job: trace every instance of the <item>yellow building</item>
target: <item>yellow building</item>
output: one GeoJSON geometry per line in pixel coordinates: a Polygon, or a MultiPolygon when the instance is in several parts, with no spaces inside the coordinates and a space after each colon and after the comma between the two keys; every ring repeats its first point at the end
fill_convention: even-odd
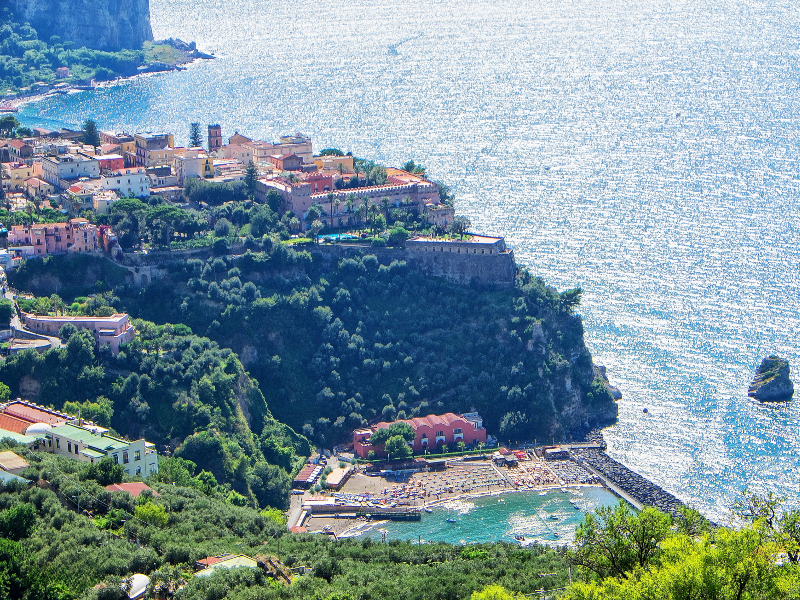
{"type": "Polygon", "coordinates": [[[33,167],[22,162],[16,163],[2,163],[3,175],[3,179],[2,184],[5,189],[10,190],[22,190],[26,180],[36,175],[33,167]]]}

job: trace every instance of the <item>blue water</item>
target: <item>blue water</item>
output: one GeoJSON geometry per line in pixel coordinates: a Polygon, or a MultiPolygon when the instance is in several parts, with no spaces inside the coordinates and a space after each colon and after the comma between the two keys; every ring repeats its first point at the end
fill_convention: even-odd
{"type": "Polygon", "coordinates": [[[554,546],[570,544],[574,539],[576,527],[583,518],[584,514],[599,507],[616,504],[618,500],[609,492],[602,488],[586,487],[564,491],[552,491],[543,496],[536,492],[522,492],[483,497],[465,501],[455,501],[433,509],[433,513],[423,513],[421,521],[391,521],[377,526],[362,536],[381,540],[385,529],[387,539],[407,539],[465,544],[498,541],[515,542],[515,536],[554,546]]]}
{"type": "Polygon", "coordinates": [[[23,111],[24,122],[74,126],[90,116],[107,129],[170,130],[186,142],[189,121],[221,122],[225,136],[237,131],[266,139],[297,130],[312,134],[317,149],[334,145],[391,165],[413,158],[455,189],[457,211],[469,216],[476,230],[505,236],[519,260],[560,289],[581,285],[585,291],[582,309],[589,348],[624,392],[618,424],[606,431],[610,454],[720,521],[741,488],[773,489],[800,505],[800,408],[794,404],[761,406],[746,398],[746,386],[762,356],[777,351],[800,369],[796,332],[800,330],[798,263],[800,122],[798,103],[800,12],[791,2],[566,0],[488,2],[352,0],[265,2],[250,0],[151,0],[154,35],[194,40],[219,58],[194,64],[186,72],[143,78],[101,91],[47,101],[23,111]]]}

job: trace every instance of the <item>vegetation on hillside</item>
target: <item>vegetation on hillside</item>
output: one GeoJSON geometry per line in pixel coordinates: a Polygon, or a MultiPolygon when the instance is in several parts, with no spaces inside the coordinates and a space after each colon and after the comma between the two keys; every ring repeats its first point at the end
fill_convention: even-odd
{"type": "Polygon", "coordinates": [[[63,41],[55,35],[46,40],[40,39],[36,30],[27,23],[21,23],[7,6],[0,10],[0,80],[4,90],[27,87],[38,82],[51,83],[56,80],[56,68],[69,67],[70,77],[64,81],[87,80],[107,80],[119,76],[135,75],[139,66],[157,60],[174,64],[179,60],[174,49],[168,46],[147,44],[141,49],[128,49],[112,52],[83,48],[75,48],[73,42],[63,41]]]}
{"type": "MultiPolygon", "coordinates": [[[[268,400],[272,414],[319,443],[329,445],[347,438],[349,431],[370,421],[403,418],[431,413],[481,411],[487,428],[504,440],[551,439],[613,417],[616,407],[602,380],[597,377],[584,342],[581,318],[572,313],[581,295],[575,290],[560,294],[526,272],[511,291],[455,285],[439,279],[421,277],[400,260],[382,264],[372,255],[329,262],[267,238],[237,259],[226,257],[172,262],[167,267],[167,276],[144,289],[121,285],[93,300],[93,310],[119,310],[157,323],[181,323],[238,353],[268,400]]],[[[46,282],[60,281],[66,307],[75,299],[66,294],[72,270],[70,257],[57,257],[48,262],[30,261],[10,277],[17,288],[30,289],[34,280],[39,294],[46,292],[46,282]]]]}
{"type": "Polygon", "coordinates": [[[69,340],[63,348],[49,350],[43,354],[27,351],[10,357],[0,365],[0,379],[10,387],[15,395],[55,405],[57,409],[80,409],[83,414],[97,416],[114,430],[133,439],[143,437],[157,444],[161,450],[174,449],[175,456],[188,460],[211,474],[215,482],[242,496],[244,502],[254,506],[287,507],[291,475],[311,452],[307,440],[273,418],[257,384],[249,377],[235,354],[207,339],[193,335],[186,325],[156,325],[142,321],[134,321],[138,336],[114,358],[105,347],[98,352],[92,335],[66,324],[60,334],[69,340]]]}

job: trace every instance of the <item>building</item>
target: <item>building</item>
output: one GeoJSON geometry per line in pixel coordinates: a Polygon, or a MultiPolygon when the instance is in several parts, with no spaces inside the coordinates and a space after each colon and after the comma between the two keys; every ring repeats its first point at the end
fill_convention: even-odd
{"type": "Polygon", "coordinates": [[[228,569],[241,567],[245,567],[254,569],[258,568],[258,562],[253,558],[243,555],[225,555],[218,557],[208,557],[205,561],[205,566],[202,561],[198,561],[198,565],[203,569],[194,574],[198,577],[205,577],[210,576],[223,569],[228,569]]]}
{"type": "Polygon", "coordinates": [[[55,337],[61,328],[68,323],[79,329],[85,329],[91,331],[100,346],[109,345],[113,354],[116,355],[119,351],[120,345],[132,341],[135,336],[135,330],[131,324],[127,314],[117,314],[107,317],[79,316],[42,316],[21,312],[22,321],[27,328],[34,332],[55,337]]]}
{"type": "Polygon", "coordinates": [[[23,189],[25,181],[35,175],[33,167],[23,162],[10,162],[6,163],[2,163],[2,175],[3,179],[2,186],[7,190],[18,190],[23,189]]]}
{"type": "MultiPolygon", "coordinates": [[[[322,220],[326,225],[336,227],[352,225],[357,221],[354,213],[363,203],[368,202],[382,206],[385,200],[391,208],[406,208],[418,214],[424,214],[427,205],[437,206],[441,205],[438,185],[422,178],[397,169],[387,169],[387,182],[383,185],[349,189],[332,189],[328,191],[319,191],[319,186],[314,183],[327,174],[315,173],[300,175],[300,181],[291,182],[279,177],[259,179],[256,189],[256,195],[259,201],[264,202],[269,191],[274,188],[283,198],[283,210],[294,212],[301,222],[301,228],[305,229],[307,211],[314,203],[324,207],[327,214],[322,216],[322,220]],[[347,200],[351,195],[354,199],[352,212],[347,212],[347,200]]],[[[334,181],[338,183],[342,179],[338,174],[334,174],[334,181]]]]}
{"type": "Polygon", "coordinates": [[[306,164],[312,164],[313,154],[312,142],[311,138],[299,133],[293,136],[282,136],[278,143],[273,143],[261,141],[254,141],[242,136],[237,133],[229,139],[229,144],[235,144],[249,147],[252,149],[254,162],[259,162],[268,163],[270,156],[289,154],[295,154],[306,164]]]}
{"type": "Polygon", "coordinates": [[[11,474],[18,475],[30,466],[28,462],[14,452],[8,451],[0,452],[0,469],[11,474]]]}
{"type": "Polygon", "coordinates": [[[175,153],[173,162],[175,174],[177,177],[179,185],[183,185],[187,178],[209,178],[214,176],[214,169],[213,160],[210,155],[200,148],[189,148],[184,150],[181,154],[175,153]]]}
{"type": "Polygon", "coordinates": [[[73,252],[85,252],[97,250],[97,227],[84,219],[71,219],[66,223],[23,225],[12,226],[8,233],[8,243],[9,247],[18,246],[33,246],[33,256],[45,256],[51,254],[61,254],[73,252]]]}
{"type": "Polygon", "coordinates": [[[34,147],[22,140],[15,139],[8,144],[12,162],[23,162],[29,165],[33,164],[34,154],[34,147]]]}
{"type": "Polygon", "coordinates": [[[127,196],[132,195],[139,198],[145,198],[150,196],[150,179],[144,167],[134,167],[132,168],[120,168],[103,174],[100,179],[100,188],[104,190],[112,190],[117,192],[121,196],[127,196]]]}
{"type": "Polygon", "coordinates": [[[62,79],[70,77],[69,68],[67,67],[57,67],[56,70],[56,78],[58,79],[62,79]]]}
{"type": "Polygon", "coordinates": [[[246,165],[253,160],[252,148],[236,144],[230,144],[223,146],[216,151],[217,158],[224,159],[234,159],[239,161],[244,165],[246,165]]]}
{"type": "Polygon", "coordinates": [[[116,192],[112,190],[101,190],[92,194],[92,206],[95,213],[99,215],[106,214],[108,213],[112,204],[119,199],[119,198],[116,192]]]}
{"type": "MultiPolygon", "coordinates": [[[[414,452],[419,453],[425,450],[433,451],[441,446],[461,441],[468,445],[479,443],[485,443],[487,439],[487,432],[483,426],[482,419],[478,413],[467,413],[460,415],[452,413],[446,413],[442,415],[431,415],[404,420],[396,421],[410,425],[415,432],[415,439],[410,445],[414,452]]],[[[354,452],[361,458],[367,458],[371,450],[378,456],[386,456],[382,444],[374,446],[370,444],[371,435],[379,429],[387,428],[393,423],[381,422],[369,428],[358,429],[353,432],[354,452]]]]}
{"type": "Polygon", "coordinates": [[[223,147],[221,125],[217,124],[208,126],[208,149],[209,153],[214,152],[218,150],[223,147]]]}
{"type": "Polygon", "coordinates": [[[174,155],[174,135],[165,133],[155,134],[150,133],[134,134],[136,166],[142,166],[146,167],[164,165],[171,165],[174,155]]]}
{"type": "Polygon", "coordinates": [[[104,153],[97,156],[96,157],[100,167],[101,172],[106,171],[116,171],[124,168],[124,160],[123,155],[111,153],[104,153]]]}
{"type": "Polygon", "coordinates": [[[298,171],[302,170],[303,160],[297,154],[284,154],[280,155],[268,156],[268,161],[275,166],[278,171],[298,171]]]}
{"type": "Polygon", "coordinates": [[[352,474],[353,470],[352,466],[349,465],[344,468],[337,467],[330,472],[327,477],[325,482],[327,489],[340,489],[342,486],[349,478],[352,474]]]}
{"type": "Polygon", "coordinates": [[[312,162],[317,166],[320,171],[327,171],[345,173],[354,173],[354,159],[352,155],[342,156],[337,156],[327,155],[325,156],[317,156],[313,157],[312,162]]]}
{"type": "Polygon", "coordinates": [[[50,429],[45,433],[46,451],[84,461],[94,463],[98,462],[104,458],[110,457],[114,463],[123,465],[126,474],[136,476],[146,476],[158,472],[157,454],[154,445],[144,440],[128,441],[109,435],[105,429],[96,427],[83,427],[72,424],[64,424],[50,429]]]}
{"type": "Polygon", "coordinates": [[[32,200],[35,198],[47,197],[55,193],[55,189],[52,185],[37,177],[33,177],[24,181],[24,190],[27,197],[32,200]]]}
{"type": "Polygon", "coordinates": [[[42,178],[52,185],[58,188],[69,188],[62,182],[76,180],[83,177],[95,179],[99,177],[100,173],[100,166],[98,161],[94,158],[80,153],[44,157],[42,161],[42,178]]]}
{"type": "Polygon", "coordinates": [[[109,153],[104,149],[107,145],[110,150],[117,146],[123,154],[129,152],[135,154],[135,141],[132,135],[125,133],[118,133],[101,131],[99,134],[101,142],[101,148],[103,148],[103,154],[109,153]]]}

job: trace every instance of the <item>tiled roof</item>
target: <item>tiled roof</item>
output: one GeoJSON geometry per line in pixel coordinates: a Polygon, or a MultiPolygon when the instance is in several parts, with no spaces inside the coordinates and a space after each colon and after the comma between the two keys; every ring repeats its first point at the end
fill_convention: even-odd
{"type": "Polygon", "coordinates": [[[51,425],[58,425],[64,423],[72,417],[64,413],[29,403],[25,402],[16,401],[8,404],[5,409],[5,413],[26,421],[33,423],[47,423],[51,425]]]}
{"type": "Polygon", "coordinates": [[[113,484],[105,487],[105,489],[111,492],[120,491],[125,491],[131,494],[135,499],[142,493],[146,491],[151,491],[155,496],[159,495],[151,488],[142,482],[131,482],[129,483],[125,483],[113,484]]]}
{"type": "MultiPolygon", "coordinates": [[[[442,415],[435,415],[431,414],[426,417],[417,417],[410,419],[398,421],[399,422],[406,423],[410,425],[415,429],[419,427],[429,427],[433,428],[437,426],[448,426],[457,421],[467,422],[462,416],[451,413],[446,413],[442,415]]],[[[379,428],[387,428],[392,424],[388,422],[380,422],[374,427],[379,428]]]]}
{"type": "Polygon", "coordinates": [[[31,424],[30,422],[22,420],[7,414],[0,413],[0,430],[9,431],[18,434],[24,434],[26,430],[31,424]]]}

